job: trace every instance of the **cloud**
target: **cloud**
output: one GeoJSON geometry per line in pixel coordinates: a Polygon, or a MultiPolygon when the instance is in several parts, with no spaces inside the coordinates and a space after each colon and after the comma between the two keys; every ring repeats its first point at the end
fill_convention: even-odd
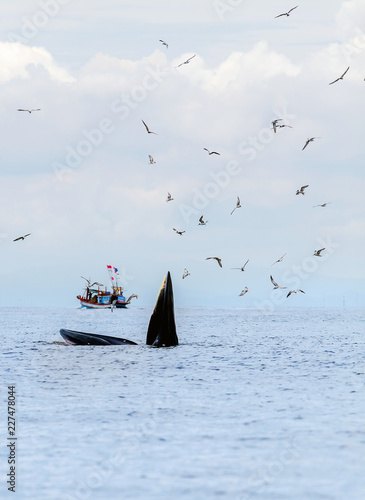
{"type": "Polygon", "coordinates": [[[74,81],[74,78],[63,68],[55,64],[50,53],[41,47],[29,47],[20,43],[0,42],[0,56],[1,60],[0,71],[0,83],[6,83],[18,78],[25,79],[30,77],[29,66],[42,67],[49,74],[50,78],[62,83],[69,83],[74,81]]]}
{"type": "Polygon", "coordinates": [[[355,28],[358,26],[364,26],[365,18],[365,3],[361,0],[351,0],[343,2],[340,8],[336,17],[339,24],[346,30],[355,28]]]}

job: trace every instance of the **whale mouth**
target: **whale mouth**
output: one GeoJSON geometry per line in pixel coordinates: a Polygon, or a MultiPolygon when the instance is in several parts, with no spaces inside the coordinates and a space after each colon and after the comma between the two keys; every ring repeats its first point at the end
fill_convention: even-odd
{"type": "Polygon", "coordinates": [[[155,347],[169,347],[178,345],[178,338],[176,333],[176,329],[174,313],[174,303],[172,283],[170,272],[168,272],[161,285],[154,310],[151,316],[147,332],[146,344],[155,347]]]}

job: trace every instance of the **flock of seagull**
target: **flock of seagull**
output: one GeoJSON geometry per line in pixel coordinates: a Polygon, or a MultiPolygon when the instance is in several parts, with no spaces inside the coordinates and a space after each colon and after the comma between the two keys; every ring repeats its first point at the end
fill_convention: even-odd
{"type": "MultiPolygon", "coordinates": [[[[285,124],[278,124],[283,119],[275,119],[270,123],[275,134],[278,128],[287,127],[294,128],[285,124]]],[[[310,186],[307,183],[296,190],[295,195],[305,195],[305,190],[310,186]]],[[[215,260],[221,269],[223,266],[221,257],[212,256],[205,259],[208,260],[215,260]]],[[[242,207],[240,199],[238,195],[237,198],[236,205],[230,213],[231,216],[238,209],[242,207]]],[[[271,274],[270,279],[275,289],[286,289],[287,287],[278,285],[271,274]]],[[[204,226],[209,222],[204,220],[204,216],[202,214],[198,221],[198,226],[204,226]]],[[[295,290],[290,290],[287,295],[287,299],[291,294],[305,293],[302,289],[297,289],[295,290]]],[[[320,257],[325,248],[314,250],[313,256],[320,257]]],[[[183,236],[186,232],[185,230],[179,230],[173,227],[173,231],[179,236],[183,236]]],[[[207,151],[209,155],[220,155],[220,153],[216,151],[211,151],[204,147],[203,150],[207,151]]],[[[311,142],[318,137],[311,137],[313,138],[308,138],[302,150],[306,148],[310,142],[311,142]]],[[[244,264],[244,265],[238,268],[230,268],[239,270],[243,272],[250,259],[248,259],[244,264]]],[[[167,194],[166,202],[172,202],[174,199],[169,191],[167,194]]],[[[182,277],[183,280],[190,275],[190,273],[185,267],[182,277]]],[[[282,262],[286,254],[285,253],[271,265],[272,265],[282,262]]],[[[248,287],[245,287],[238,296],[242,296],[250,291],[248,287]]],[[[315,205],[312,207],[325,207],[332,202],[326,202],[321,204],[315,205]]],[[[147,132],[157,135],[155,132],[151,132],[147,124],[142,120],[143,123],[147,132]]],[[[151,155],[149,155],[149,163],[152,164],[156,163],[151,155]]]]}
{"type": "MultiPolygon", "coordinates": [[[[293,128],[291,125],[285,124],[281,118],[277,118],[271,122],[272,130],[276,134],[278,129],[285,128],[283,127],[293,128]]],[[[344,79],[350,68],[349,66],[339,77],[329,83],[330,86],[344,79]]],[[[274,290],[281,289],[286,289],[287,287],[279,285],[274,279],[272,275],[269,276],[274,290]]],[[[215,260],[220,268],[223,268],[222,258],[215,256],[206,257],[206,260],[215,260]]],[[[298,8],[298,5],[288,10],[290,11],[275,16],[275,18],[285,17],[289,17],[292,12],[298,8]]],[[[295,195],[305,195],[305,190],[309,187],[309,183],[297,189],[295,195]]],[[[305,142],[302,151],[306,149],[310,143],[321,137],[309,137],[305,142]]],[[[305,291],[301,289],[297,289],[293,290],[289,290],[286,297],[290,297],[292,294],[305,293],[305,291]]],[[[236,205],[230,213],[231,216],[237,209],[241,208],[240,196],[237,196],[236,205]]],[[[195,54],[179,64],[177,68],[189,63],[197,55],[195,54]]],[[[313,256],[318,257],[322,257],[322,253],[326,248],[321,248],[314,251],[313,256]]],[[[220,155],[219,151],[212,151],[205,147],[203,149],[207,152],[209,156],[214,155],[220,155]]],[[[208,224],[203,215],[199,218],[198,225],[202,226],[208,224]]],[[[242,267],[230,268],[244,272],[249,260],[248,258],[242,267]]],[[[182,277],[184,279],[190,276],[190,272],[185,267],[182,277]]],[[[326,202],[312,206],[324,208],[332,202],[326,202]]],[[[173,228],[173,229],[179,236],[183,236],[186,231],[173,228]]],[[[246,286],[238,296],[243,296],[251,290],[246,286]]],[[[286,254],[285,253],[271,265],[272,265],[282,262],[286,254]]],[[[174,201],[174,199],[170,193],[168,192],[166,202],[174,201]]],[[[152,133],[146,123],[142,120],[143,123],[148,133],[152,133]]],[[[159,41],[168,49],[168,43],[161,39],[159,41]]],[[[150,164],[156,163],[151,155],[149,155],[150,164]]]]}
{"type": "MultiPolygon", "coordinates": [[[[282,123],[283,119],[277,118],[271,122],[272,130],[276,134],[278,129],[286,127],[293,128],[292,126],[282,123]]],[[[328,84],[332,85],[344,79],[350,68],[349,66],[340,76],[328,84]]],[[[287,287],[279,285],[274,279],[272,275],[269,276],[274,290],[279,289],[286,289],[287,287]]],[[[210,256],[205,260],[215,260],[220,268],[223,268],[222,258],[215,256],[210,256]]],[[[298,4],[287,12],[275,16],[275,18],[285,17],[289,17],[292,12],[298,8],[298,4]]],[[[308,184],[302,186],[296,191],[295,195],[305,195],[305,191],[309,186],[308,184]]],[[[178,68],[191,62],[196,56],[196,53],[175,67],[178,68]]],[[[27,112],[30,114],[33,112],[41,111],[41,108],[28,109],[20,108],[16,111],[23,112],[27,112]]],[[[320,137],[309,137],[306,141],[301,151],[306,149],[309,144],[320,137]]],[[[237,196],[236,205],[230,213],[231,216],[237,209],[241,208],[240,196],[237,196]]],[[[141,120],[148,134],[159,135],[151,130],[144,120],[141,120]]],[[[244,272],[249,260],[248,258],[243,266],[230,268],[244,272]]],[[[210,151],[207,147],[202,148],[207,152],[209,156],[214,155],[220,155],[219,151],[210,151]]],[[[32,234],[30,233],[18,237],[13,240],[15,242],[22,241],[32,234]]],[[[288,291],[287,297],[293,294],[302,293],[306,293],[300,289],[288,291]]],[[[314,250],[313,256],[320,257],[325,248],[314,250]]],[[[204,220],[203,214],[199,219],[198,226],[204,226],[209,222],[204,220]]],[[[190,276],[190,272],[185,267],[182,277],[184,279],[190,276]]],[[[281,256],[281,257],[271,264],[272,266],[283,261],[286,253],[281,256]]],[[[183,236],[186,231],[173,228],[177,235],[183,236]]],[[[243,296],[251,290],[246,286],[238,296],[243,296]]],[[[170,202],[174,200],[171,193],[167,192],[166,202],[170,202]]],[[[313,206],[325,208],[330,202],[326,202],[313,206]]],[[[156,163],[152,155],[148,155],[149,161],[151,165],[156,163]]],[[[168,49],[169,45],[165,40],[158,40],[168,49]]],[[[132,295],[129,300],[134,297],[132,295]]]]}

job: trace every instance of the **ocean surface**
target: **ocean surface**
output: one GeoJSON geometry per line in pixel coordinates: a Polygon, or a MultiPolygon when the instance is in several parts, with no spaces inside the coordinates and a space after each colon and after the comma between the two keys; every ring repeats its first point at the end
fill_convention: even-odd
{"type": "Polygon", "coordinates": [[[216,498],[235,500],[364,500],[365,493],[365,309],[279,309],[266,313],[253,309],[223,309],[199,308],[175,310],[180,346],[156,349],[144,345],[151,308],[131,307],[127,310],[101,311],[47,308],[0,308],[1,348],[0,368],[1,380],[0,426],[1,432],[0,468],[1,474],[0,497],[39,500],[138,500],[208,500],[216,498]],[[66,346],[53,343],[62,340],[58,330],[63,328],[123,337],[138,342],[139,346],[66,346]],[[16,387],[16,494],[8,492],[7,385],[16,387]]]}

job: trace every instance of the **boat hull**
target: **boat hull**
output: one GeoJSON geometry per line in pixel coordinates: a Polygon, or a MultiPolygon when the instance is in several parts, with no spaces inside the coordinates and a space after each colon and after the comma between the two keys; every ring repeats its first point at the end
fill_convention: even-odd
{"type": "MultiPolygon", "coordinates": [[[[80,304],[82,308],[95,309],[110,309],[112,308],[112,304],[108,303],[107,304],[97,303],[93,303],[81,298],[79,298],[80,304]]],[[[117,309],[121,308],[125,308],[128,306],[124,303],[116,303],[113,307],[117,308],[117,309]]]]}

